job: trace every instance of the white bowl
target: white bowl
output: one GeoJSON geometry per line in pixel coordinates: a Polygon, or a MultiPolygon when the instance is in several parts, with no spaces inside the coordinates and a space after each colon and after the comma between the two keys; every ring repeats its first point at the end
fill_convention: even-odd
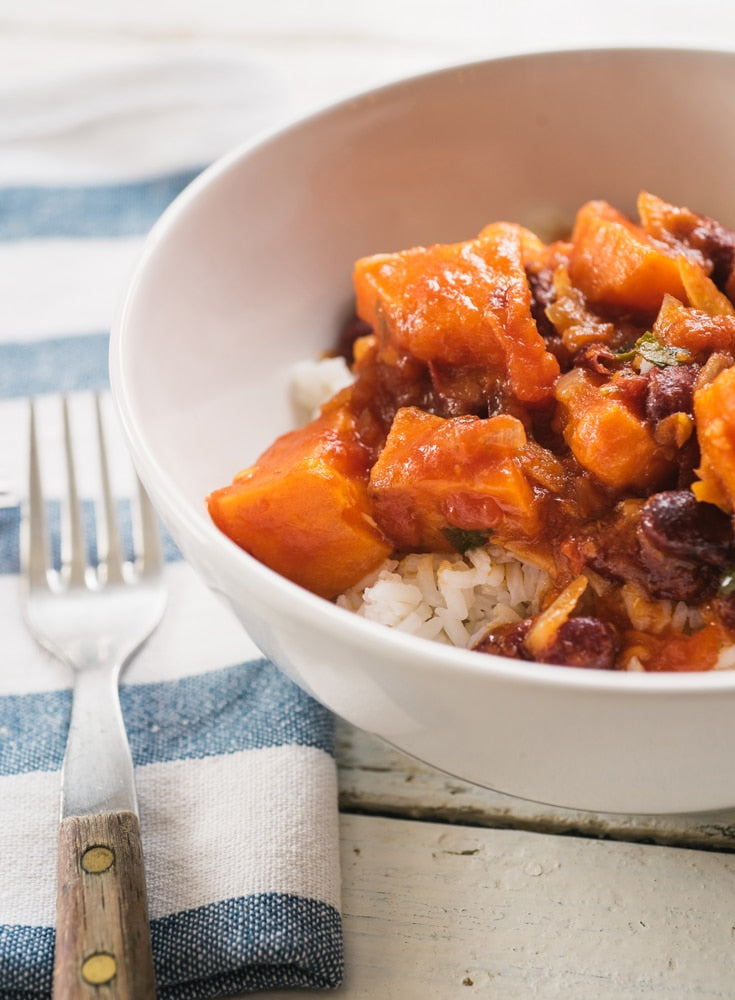
{"type": "Polygon", "coordinates": [[[350,303],[353,260],[365,254],[474,236],[486,222],[502,219],[535,225],[550,210],[569,215],[588,198],[599,197],[630,210],[641,187],[735,226],[735,134],[728,124],[735,95],[735,54],[635,49],[538,54],[469,65],[416,78],[358,97],[233,152],[201,175],[164,215],[151,235],[112,333],[110,380],[138,471],[185,556],[213,589],[225,595],[253,639],[280,668],[337,714],[417,757],[464,779],[539,802],[611,812],[682,812],[735,806],[735,672],[647,675],[543,666],[448,648],[369,623],[289,583],[238,549],[211,524],[203,498],[253,460],[276,435],[293,425],[287,389],[290,366],[329,347],[350,303]]]}

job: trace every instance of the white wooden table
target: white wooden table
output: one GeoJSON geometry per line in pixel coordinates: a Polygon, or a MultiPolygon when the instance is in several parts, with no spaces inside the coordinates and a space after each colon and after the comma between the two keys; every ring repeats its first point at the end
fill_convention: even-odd
{"type": "Polygon", "coordinates": [[[563,997],[567,1000],[624,1000],[635,997],[735,997],[735,846],[735,813],[693,817],[613,817],[553,809],[514,800],[440,774],[344,724],[339,739],[340,785],[347,975],[340,994],[347,998],[467,998],[474,995],[518,999],[563,997]]]}
{"type": "MultiPolygon", "coordinates": [[[[339,725],[339,752],[346,979],[337,995],[345,1000],[442,1000],[483,996],[513,1000],[624,1000],[656,996],[673,1000],[735,997],[735,815],[654,818],[589,815],[519,802],[437,773],[347,725],[339,725]]],[[[483,0],[311,0],[271,0],[266,5],[242,0],[126,0],[125,5],[88,0],[63,5],[54,0],[0,0],[0,85],[4,67],[32,83],[35,75],[102,65],[124,51],[185,54],[205,49],[212,59],[254,61],[273,81],[272,124],[390,79],[452,63],[527,50],[604,44],[735,45],[735,7],[725,0],[691,3],[625,0],[608,5],[579,0],[517,0],[512,4],[483,0]]],[[[207,137],[213,156],[244,138],[235,114],[207,137]]],[[[291,993],[267,994],[273,1000],[285,1000],[291,993]]]]}

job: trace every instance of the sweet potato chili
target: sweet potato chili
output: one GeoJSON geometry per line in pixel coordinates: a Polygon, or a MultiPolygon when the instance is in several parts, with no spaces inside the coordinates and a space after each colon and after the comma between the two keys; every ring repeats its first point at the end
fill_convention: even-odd
{"type": "Polygon", "coordinates": [[[359,259],[354,270],[356,317],[342,332],[341,348],[349,358],[355,382],[335,395],[310,423],[279,438],[258,460],[207,498],[211,517],[224,533],[267,565],[317,594],[332,600],[397,553],[462,551],[491,542],[547,570],[551,580],[538,615],[484,634],[474,648],[517,658],[616,669],[707,670],[735,640],[735,234],[716,221],[643,191],[637,201],[637,222],[599,199],[581,205],[568,239],[545,242],[520,224],[493,223],[467,242],[419,247],[359,259]]]}

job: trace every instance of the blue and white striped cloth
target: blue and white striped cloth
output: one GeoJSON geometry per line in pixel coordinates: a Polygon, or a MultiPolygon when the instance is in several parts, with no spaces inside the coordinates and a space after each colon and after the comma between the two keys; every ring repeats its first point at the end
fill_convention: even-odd
{"type": "MultiPolygon", "coordinates": [[[[170,541],[167,545],[168,608],[161,625],[124,675],[121,698],[135,764],[144,844],[158,995],[173,1000],[230,996],[266,988],[337,986],[342,973],[337,793],[332,717],[263,658],[225,607],[201,584],[170,541]]],[[[107,329],[145,235],[162,210],[207,160],[193,161],[189,136],[180,164],[164,130],[168,121],[180,128],[185,107],[171,108],[177,67],[150,63],[149,85],[162,73],[168,91],[153,128],[149,106],[143,134],[159,142],[154,156],[144,142],[109,140],[115,122],[129,141],[134,108],[119,109],[132,83],[118,67],[108,96],[117,116],[105,117],[102,85],[66,87],[78,97],[77,114],[50,88],[57,116],[51,124],[38,112],[38,135],[0,133],[6,164],[21,163],[30,168],[10,177],[0,169],[0,999],[50,998],[54,933],[56,835],[59,812],[59,775],[70,711],[70,675],[32,641],[22,621],[18,577],[19,502],[25,491],[28,395],[39,397],[39,411],[50,413],[60,392],[71,394],[72,405],[83,406],[90,393],[107,387],[107,329]],[[83,94],[95,99],[88,119],[81,114],[83,94]]],[[[233,94],[233,81],[256,101],[261,93],[243,66],[188,63],[178,70],[192,92],[197,71],[206,85],[209,115],[217,112],[219,94],[233,94]]],[[[227,105],[233,144],[256,124],[244,105],[238,113],[227,105]]]]}

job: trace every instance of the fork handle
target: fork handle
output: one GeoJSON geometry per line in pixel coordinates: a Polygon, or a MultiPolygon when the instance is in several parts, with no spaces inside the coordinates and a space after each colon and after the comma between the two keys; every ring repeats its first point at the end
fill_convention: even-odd
{"type": "Polygon", "coordinates": [[[58,845],[57,922],[54,967],[54,998],[61,1000],[100,1000],[151,1000],[156,997],[139,820],[135,813],[127,811],[68,817],[61,820],[58,845]]]}

